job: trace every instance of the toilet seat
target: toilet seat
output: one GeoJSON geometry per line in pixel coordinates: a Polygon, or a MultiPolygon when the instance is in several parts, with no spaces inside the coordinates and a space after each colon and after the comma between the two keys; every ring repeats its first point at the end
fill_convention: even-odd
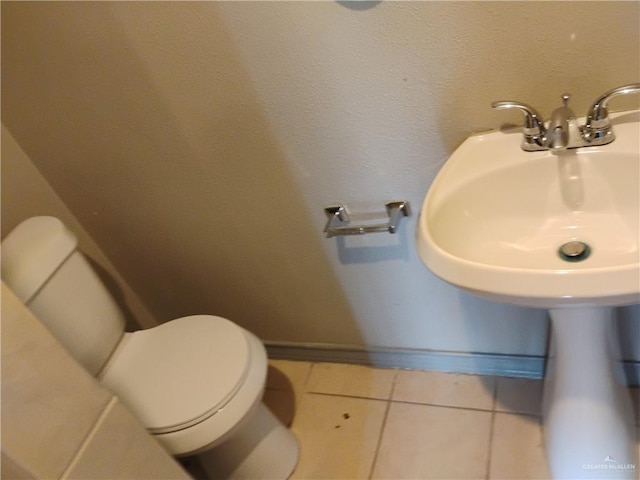
{"type": "Polygon", "coordinates": [[[208,419],[224,408],[244,384],[252,357],[246,331],[222,317],[207,315],[195,315],[174,320],[149,329],[126,334],[100,375],[100,379],[107,387],[111,388],[153,434],[165,434],[189,428],[208,419]]]}

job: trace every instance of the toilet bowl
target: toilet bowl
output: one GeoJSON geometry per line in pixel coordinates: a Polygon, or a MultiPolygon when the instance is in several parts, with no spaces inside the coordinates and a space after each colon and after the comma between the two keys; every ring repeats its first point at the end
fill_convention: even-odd
{"type": "Polygon", "coordinates": [[[261,402],[266,380],[267,358],[265,348],[257,337],[226,319],[210,315],[194,315],[180,318],[149,329],[132,332],[124,332],[124,316],[77,247],[76,237],[55,217],[33,217],[20,224],[2,242],[2,279],[85,368],[115,394],[139,419],[147,429],[173,456],[197,456],[199,465],[211,478],[288,478],[297,463],[298,447],[295,437],[261,402]]]}

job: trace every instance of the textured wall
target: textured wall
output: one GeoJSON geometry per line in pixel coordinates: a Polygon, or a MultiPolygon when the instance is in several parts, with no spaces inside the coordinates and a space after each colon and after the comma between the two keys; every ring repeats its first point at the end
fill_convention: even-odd
{"type": "Polygon", "coordinates": [[[125,314],[129,329],[135,329],[139,326],[148,327],[158,324],[156,320],[138,296],[130,287],[107,257],[35,167],[29,158],[16,142],[10,132],[2,125],[1,153],[2,157],[1,172],[2,177],[1,200],[1,233],[3,238],[22,221],[32,216],[51,215],[61,219],[77,236],[80,249],[91,261],[125,314]]]}
{"type": "MultiPolygon", "coordinates": [[[[225,315],[268,340],[506,353],[541,354],[547,341],[545,313],[496,304],[466,295],[431,275],[417,257],[413,240],[417,213],[430,182],[450,153],[471,131],[521,121],[517,114],[491,111],[490,101],[514,98],[534,105],[546,116],[558,104],[560,94],[569,90],[575,110],[582,115],[592,100],[611,87],[638,80],[640,50],[637,2],[375,2],[366,4],[328,2],[2,3],[2,118],[31,159],[159,319],[205,311],[225,315]],[[407,198],[417,211],[397,234],[326,240],[322,233],[325,205],[341,201],[369,216],[382,213],[385,201],[407,198]]],[[[636,99],[615,99],[614,110],[638,105],[636,99]]],[[[637,308],[625,322],[637,332],[637,308]]]]}

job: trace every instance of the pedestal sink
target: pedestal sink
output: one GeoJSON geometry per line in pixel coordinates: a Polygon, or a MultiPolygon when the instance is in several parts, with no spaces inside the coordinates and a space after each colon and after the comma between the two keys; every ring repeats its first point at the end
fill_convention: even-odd
{"type": "Polygon", "coordinates": [[[520,149],[521,129],[471,136],[457,149],[438,174],[425,199],[418,225],[418,251],[426,266],[440,278],[464,290],[495,301],[548,309],[552,326],[552,344],[546,373],[543,418],[546,451],[551,473],[556,478],[637,478],[639,468],[632,408],[620,362],[619,344],[613,321],[614,307],[640,302],[640,111],[612,114],[616,140],[608,145],[550,152],[526,152],[520,149]]]}

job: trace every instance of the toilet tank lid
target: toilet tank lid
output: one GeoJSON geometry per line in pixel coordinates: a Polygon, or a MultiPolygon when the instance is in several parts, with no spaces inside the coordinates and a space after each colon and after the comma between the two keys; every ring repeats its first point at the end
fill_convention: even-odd
{"type": "Polygon", "coordinates": [[[1,245],[1,275],[3,280],[24,303],[28,302],[42,286],[74,251],[77,246],[77,239],[65,226],[59,219],[49,216],[39,216],[30,218],[22,222],[6,236],[1,245]]]}

